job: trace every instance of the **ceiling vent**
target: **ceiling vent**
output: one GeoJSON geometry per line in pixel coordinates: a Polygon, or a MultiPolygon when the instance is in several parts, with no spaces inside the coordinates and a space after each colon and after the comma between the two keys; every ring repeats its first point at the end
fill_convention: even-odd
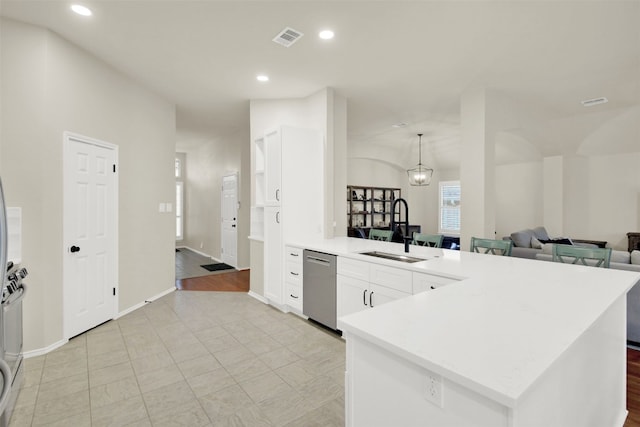
{"type": "Polygon", "coordinates": [[[597,98],[586,100],[584,100],[581,102],[583,106],[588,107],[606,103],[609,101],[606,97],[599,97],[601,98],[597,98]]]}
{"type": "Polygon", "coordinates": [[[287,27],[278,34],[273,40],[273,41],[286,47],[289,47],[294,44],[297,40],[303,36],[303,33],[300,32],[289,27],[287,27]]]}

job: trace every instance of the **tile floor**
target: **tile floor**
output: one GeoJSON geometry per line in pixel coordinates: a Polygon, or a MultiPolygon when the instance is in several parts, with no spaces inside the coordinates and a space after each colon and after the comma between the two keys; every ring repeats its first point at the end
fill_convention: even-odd
{"type": "Polygon", "coordinates": [[[176,255],[175,272],[175,276],[176,280],[186,278],[199,277],[219,273],[221,272],[211,272],[201,267],[201,265],[210,264],[218,262],[209,257],[203,256],[189,249],[181,248],[174,254],[176,255]]]}
{"type": "Polygon", "coordinates": [[[73,339],[62,347],[45,355],[25,360],[25,379],[10,426],[212,426],[344,426],[344,374],[345,346],[342,339],[292,314],[284,314],[242,293],[177,291],[119,319],[109,322],[73,339]]]}

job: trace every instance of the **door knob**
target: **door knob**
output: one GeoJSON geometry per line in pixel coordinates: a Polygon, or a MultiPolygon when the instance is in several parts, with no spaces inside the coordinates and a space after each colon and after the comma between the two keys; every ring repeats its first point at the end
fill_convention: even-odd
{"type": "Polygon", "coordinates": [[[74,245],[70,247],[70,252],[73,253],[78,252],[80,251],[80,247],[74,245]]]}

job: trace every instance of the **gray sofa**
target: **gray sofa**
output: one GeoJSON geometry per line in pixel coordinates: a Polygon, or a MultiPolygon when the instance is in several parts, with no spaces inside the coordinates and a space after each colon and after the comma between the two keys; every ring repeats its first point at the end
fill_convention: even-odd
{"type": "Polygon", "coordinates": [[[597,247],[596,245],[572,242],[566,238],[551,239],[543,226],[539,226],[533,229],[527,229],[518,231],[513,233],[509,236],[503,238],[503,240],[508,240],[512,241],[512,252],[511,256],[522,258],[535,259],[538,254],[542,253],[543,242],[548,242],[553,240],[553,242],[563,244],[573,244],[577,246],[588,247],[597,247]]]}

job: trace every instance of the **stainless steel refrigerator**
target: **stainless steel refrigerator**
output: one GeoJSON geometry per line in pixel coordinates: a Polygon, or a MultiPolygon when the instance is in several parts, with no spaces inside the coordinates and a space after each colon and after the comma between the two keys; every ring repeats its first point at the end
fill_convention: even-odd
{"type": "Polygon", "coordinates": [[[8,425],[23,379],[22,330],[22,300],[26,291],[23,281],[27,274],[27,270],[7,259],[8,255],[8,234],[7,215],[2,182],[0,178],[0,268],[2,268],[2,280],[0,316],[0,373],[2,384],[0,395],[0,426],[4,427],[8,425]]]}

